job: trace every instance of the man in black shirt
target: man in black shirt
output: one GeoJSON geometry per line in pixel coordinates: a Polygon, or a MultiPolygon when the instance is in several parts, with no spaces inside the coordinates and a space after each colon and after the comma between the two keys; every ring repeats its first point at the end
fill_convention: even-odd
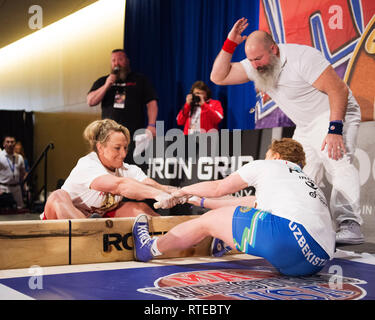
{"type": "MultiPolygon", "coordinates": [[[[131,71],[129,60],[124,50],[120,49],[114,49],[111,54],[111,73],[96,80],[90,90],[87,96],[87,102],[90,107],[95,106],[101,102],[102,114],[102,119],[108,118],[112,119],[128,128],[133,139],[135,130],[146,127],[155,137],[156,131],[156,122],[158,110],[157,95],[155,90],[148,79],[142,74],[131,71]],[[147,118],[148,122],[146,122],[146,108],[147,110],[147,118]]],[[[129,163],[133,163],[132,156],[134,148],[134,144],[131,145],[127,158],[124,160],[129,163]]]]}

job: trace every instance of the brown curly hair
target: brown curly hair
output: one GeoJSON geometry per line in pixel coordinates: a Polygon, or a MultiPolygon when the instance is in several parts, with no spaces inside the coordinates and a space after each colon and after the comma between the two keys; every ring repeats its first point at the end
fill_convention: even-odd
{"type": "Polygon", "coordinates": [[[273,153],[279,152],[281,159],[289,161],[298,164],[302,168],[306,165],[305,153],[301,144],[295,140],[290,138],[283,138],[279,140],[273,140],[269,148],[273,153]]]}
{"type": "Polygon", "coordinates": [[[190,90],[191,95],[196,88],[202,90],[206,92],[207,100],[211,98],[212,97],[212,93],[210,89],[206,83],[200,80],[195,82],[194,82],[190,90]]]}

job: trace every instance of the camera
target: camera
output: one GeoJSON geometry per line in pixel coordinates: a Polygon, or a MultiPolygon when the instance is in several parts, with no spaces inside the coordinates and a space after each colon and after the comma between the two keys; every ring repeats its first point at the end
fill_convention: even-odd
{"type": "Polygon", "coordinates": [[[200,103],[200,96],[198,96],[194,94],[192,94],[192,100],[191,104],[194,105],[199,105],[200,103]]]}

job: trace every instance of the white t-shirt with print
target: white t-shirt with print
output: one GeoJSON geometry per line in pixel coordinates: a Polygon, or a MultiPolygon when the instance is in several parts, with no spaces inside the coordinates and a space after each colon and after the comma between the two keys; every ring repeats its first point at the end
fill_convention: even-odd
{"type": "Polygon", "coordinates": [[[188,132],[188,134],[200,133],[201,131],[200,125],[201,111],[201,107],[199,106],[197,107],[196,108],[194,114],[191,114],[189,127],[188,132]]]}
{"type": "Polygon", "coordinates": [[[331,257],[333,256],[335,244],[335,234],[330,214],[324,194],[312,180],[306,176],[298,165],[284,160],[257,160],[244,165],[233,174],[239,174],[242,179],[250,186],[256,187],[256,208],[267,211],[277,216],[302,224],[309,233],[326,252],[331,257]]]}
{"type": "MultiPolygon", "coordinates": [[[[330,64],[318,50],[310,46],[295,44],[278,44],[280,55],[281,69],[276,86],[266,92],[277,104],[288,117],[298,126],[304,127],[309,125],[315,119],[326,113],[329,118],[329,102],[328,95],[316,89],[312,85],[330,64]]],[[[351,118],[360,119],[360,108],[349,89],[347,113],[351,118]]],[[[253,73],[257,71],[251,65],[250,61],[245,58],[241,63],[250,81],[254,79],[253,73]]]]}
{"type": "Polygon", "coordinates": [[[90,189],[90,185],[94,179],[100,176],[111,174],[120,177],[127,177],[132,178],[141,182],[147,177],[141,169],[135,165],[131,165],[124,163],[122,167],[117,169],[113,172],[107,169],[103,166],[95,152],[92,152],[87,155],[79,159],[76,166],[73,169],[63,185],[61,189],[66,191],[69,195],[75,207],[76,207],[86,215],[88,215],[94,212],[102,214],[116,208],[124,196],[114,195],[90,189]]]}

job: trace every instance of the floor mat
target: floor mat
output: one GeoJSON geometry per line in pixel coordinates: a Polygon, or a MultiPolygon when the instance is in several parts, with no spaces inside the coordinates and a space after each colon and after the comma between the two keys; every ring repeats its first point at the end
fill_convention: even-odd
{"type": "Polygon", "coordinates": [[[309,277],[289,277],[280,275],[265,259],[244,260],[240,260],[213,262],[201,262],[189,264],[163,265],[131,268],[43,275],[37,274],[24,277],[6,278],[0,279],[0,297],[5,298],[7,287],[11,293],[17,292],[22,296],[40,300],[48,300],[52,299],[63,300],[186,300],[196,299],[203,300],[347,300],[358,299],[371,300],[375,299],[375,265],[340,259],[332,259],[319,274],[309,277]]]}

